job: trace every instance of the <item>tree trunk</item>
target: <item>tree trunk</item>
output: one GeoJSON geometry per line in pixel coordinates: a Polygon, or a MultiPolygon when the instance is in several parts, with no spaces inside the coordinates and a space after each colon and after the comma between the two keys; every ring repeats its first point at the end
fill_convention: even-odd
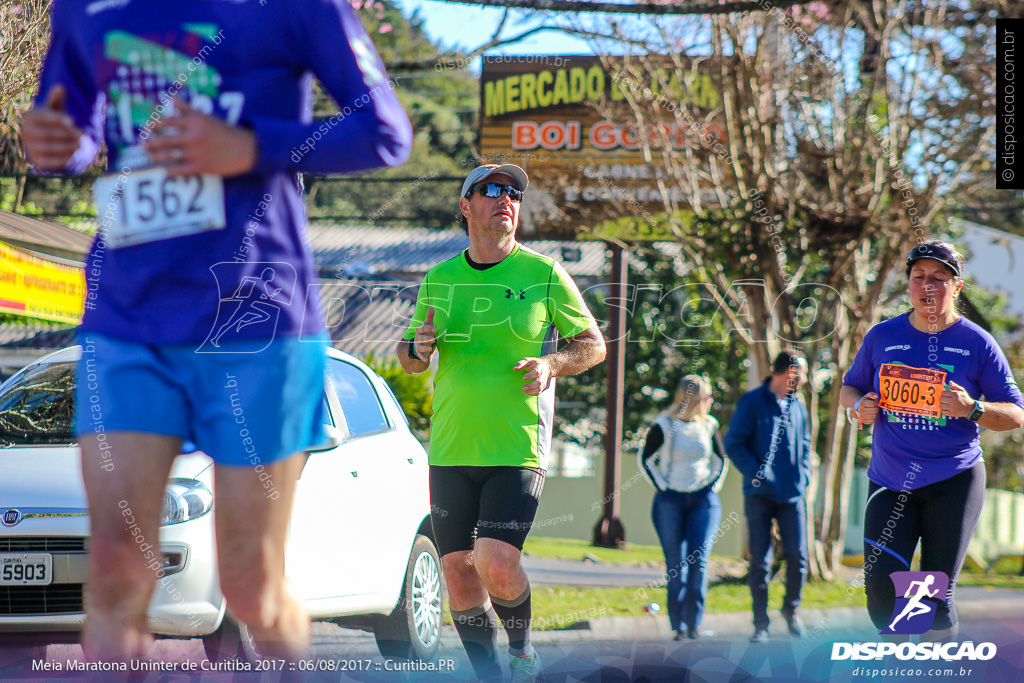
{"type": "MultiPolygon", "coordinates": [[[[850,502],[848,498],[854,467],[854,460],[857,436],[857,429],[851,424],[846,424],[842,431],[847,436],[843,456],[840,461],[835,480],[835,500],[839,502],[833,508],[829,534],[826,539],[825,546],[831,567],[836,568],[841,562],[844,551],[846,526],[850,502]]],[[[857,500],[852,504],[860,504],[857,500]]]]}
{"type": "Polygon", "coordinates": [[[14,199],[11,211],[14,213],[19,213],[22,204],[27,178],[26,171],[22,171],[18,176],[16,182],[14,199]]]}
{"type": "Polygon", "coordinates": [[[838,401],[842,383],[841,371],[847,366],[838,360],[849,358],[850,335],[834,335],[831,348],[835,371],[828,399],[830,420],[824,440],[825,448],[821,465],[821,485],[819,489],[819,498],[814,515],[818,531],[816,539],[823,564],[819,569],[819,575],[823,577],[830,575],[835,568],[828,556],[825,547],[830,534],[834,506],[841,504],[842,491],[836,491],[834,484],[837,470],[837,461],[844,457],[843,446],[841,439],[841,426],[845,420],[840,414],[838,401]]]}

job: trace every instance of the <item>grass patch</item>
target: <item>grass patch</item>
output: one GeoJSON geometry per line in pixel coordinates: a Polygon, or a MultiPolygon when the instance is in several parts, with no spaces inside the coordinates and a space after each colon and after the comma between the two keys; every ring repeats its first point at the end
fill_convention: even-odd
{"type": "MultiPolygon", "coordinates": [[[[644,616],[644,607],[653,602],[660,604],[660,613],[665,614],[666,587],[662,585],[653,586],[637,587],[533,586],[534,629],[541,630],[561,629],[594,618],[614,616],[644,616]]],[[[659,546],[629,544],[623,549],[598,548],[583,540],[535,537],[527,539],[524,550],[529,556],[578,561],[588,558],[607,564],[664,566],[664,556],[659,546]]],[[[849,591],[849,584],[842,581],[814,581],[805,585],[802,594],[802,605],[811,608],[864,606],[863,589],[849,591]]],[[[709,588],[706,607],[709,612],[742,612],[751,610],[751,599],[748,586],[744,583],[716,583],[709,588]]],[[[770,593],[772,606],[780,604],[784,590],[781,574],[772,585],[770,593]]],[[[712,565],[717,560],[731,564],[738,562],[737,558],[721,558],[712,554],[712,565]]]]}
{"type": "Polygon", "coordinates": [[[1024,577],[1013,575],[987,574],[970,573],[961,573],[957,580],[957,586],[975,586],[995,588],[1001,588],[1024,589],[1024,577]]]}
{"type": "Polygon", "coordinates": [[[575,539],[562,539],[538,537],[527,538],[524,548],[525,554],[535,557],[580,561],[588,557],[607,564],[638,565],[649,563],[664,563],[664,557],[660,546],[629,544],[623,549],[593,547],[589,542],[575,539]]]}
{"type": "Polygon", "coordinates": [[[1015,576],[1020,572],[1022,565],[1022,557],[1019,555],[1005,555],[996,559],[990,569],[991,574],[1011,575],[1015,576]]]}
{"type": "MultiPolygon", "coordinates": [[[[602,563],[629,566],[651,566],[663,568],[665,563],[663,552],[660,546],[629,544],[623,549],[616,549],[596,547],[585,541],[573,539],[538,538],[528,538],[524,546],[524,555],[535,557],[575,561],[582,561],[587,558],[602,563]]],[[[713,553],[710,557],[711,562],[732,563],[738,562],[737,558],[721,556],[713,553]]]]}
{"type": "MultiPolygon", "coordinates": [[[[534,622],[534,629],[547,630],[566,628],[574,623],[600,617],[619,616],[644,616],[644,606],[656,601],[661,608],[660,614],[665,614],[665,590],[663,586],[653,587],[617,587],[535,586],[532,591],[534,622]]],[[[863,595],[859,591],[849,592],[847,583],[839,581],[828,582],[816,581],[805,585],[802,594],[802,607],[814,608],[863,606],[863,595]]],[[[708,613],[742,612],[751,610],[751,598],[748,586],[737,584],[717,584],[710,587],[706,605],[708,613]]],[[[780,604],[784,590],[781,581],[774,581],[770,591],[772,606],[780,604]]]]}

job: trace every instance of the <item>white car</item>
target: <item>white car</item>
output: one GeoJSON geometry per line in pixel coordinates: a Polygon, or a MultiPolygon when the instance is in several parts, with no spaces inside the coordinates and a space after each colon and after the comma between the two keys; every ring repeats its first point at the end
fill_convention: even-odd
{"type": "MultiPolygon", "coordinates": [[[[386,383],[363,362],[332,349],[328,358],[326,401],[332,421],[326,428],[331,443],[309,451],[298,485],[285,562],[289,581],[314,619],[373,631],[383,656],[430,658],[437,649],[441,632],[442,578],[431,530],[426,453],[410,431],[403,411],[386,383]]],[[[81,630],[88,554],[104,549],[90,546],[88,512],[77,445],[72,430],[75,367],[81,348],[72,346],[35,361],[0,386],[0,643],[30,632],[41,642],[66,642],[67,633],[81,630]]],[[[210,660],[256,656],[246,630],[227,616],[215,566],[213,462],[202,453],[178,456],[165,495],[160,539],[154,547],[154,570],[162,572],[149,608],[149,624],[158,637],[202,638],[210,660]]]]}

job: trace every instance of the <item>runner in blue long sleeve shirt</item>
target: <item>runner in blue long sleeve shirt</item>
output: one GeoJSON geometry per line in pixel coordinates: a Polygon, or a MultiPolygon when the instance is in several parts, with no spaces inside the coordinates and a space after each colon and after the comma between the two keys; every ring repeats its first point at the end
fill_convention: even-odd
{"type": "MultiPolygon", "coordinates": [[[[295,172],[343,173],[402,163],[411,146],[411,128],[371,43],[348,3],[329,0],[278,2],[183,1],[172,6],[147,3],[57,0],[53,7],[53,36],[41,76],[38,107],[58,88],[63,88],[64,112],[79,133],[79,146],[63,165],[42,165],[29,145],[31,160],[47,171],[79,173],[92,162],[101,139],[107,143],[109,180],[124,179],[125,204],[114,212],[106,195],[97,208],[109,238],[95,242],[86,267],[88,299],[82,328],[149,343],[203,342],[215,324],[220,296],[261,271],[263,262],[285,262],[295,266],[297,276],[284,283],[276,334],[310,334],[323,329],[315,295],[307,298],[308,284],[315,282],[312,259],[303,237],[305,216],[295,172]],[[121,229],[120,213],[166,223],[191,206],[196,187],[180,183],[180,203],[142,175],[152,165],[199,179],[212,172],[223,177],[223,211],[212,221],[176,239],[136,241],[127,249],[108,248],[121,229]],[[196,129],[216,123],[226,124],[255,142],[255,159],[224,174],[219,166],[246,155],[220,155],[196,129]],[[339,105],[339,114],[320,122],[311,120],[311,74],[316,76],[339,105]],[[181,102],[200,112],[182,117],[194,125],[184,131],[171,114],[182,109],[181,102]],[[212,264],[232,264],[212,278],[212,264]],[[202,121],[211,113],[217,122],[202,121]]],[[[239,330],[242,337],[265,337],[267,329],[239,330]]],[[[216,188],[204,188],[203,200],[216,188]]]]}
{"type": "Polygon", "coordinates": [[[136,539],[158,540],[162,495],[170,467],[184,439],[192,440],[216,462],[218,557],[223,594],[234,617],[247,624],[263,656],[296,657],[309,647],[309,619],[285,585],[283,556],[300,453],[320,439],[324,334],[316,295],[308,294],[317,280],[307,240],[298,172],[343,173],[402,163],[410,151],[412,130],[371,42],[345,0],[180,0],[172,4],[121,0],[53,0],[51,38],[35,107],[23,119],[26,154],[37,170],[78,174],[91,165],[102,142],[107,148],[107,174],[95,182],[100,227],[86,263],[87,291],[76,416],[91,523],[89,610],[81,641],[88,657],[103,660],[144,658],[152,647],[145,614],[156,578],[136,539]],[[317,78],[339,106],[336,116],[315,122],[311,114],[313,76],[317,78]]]}

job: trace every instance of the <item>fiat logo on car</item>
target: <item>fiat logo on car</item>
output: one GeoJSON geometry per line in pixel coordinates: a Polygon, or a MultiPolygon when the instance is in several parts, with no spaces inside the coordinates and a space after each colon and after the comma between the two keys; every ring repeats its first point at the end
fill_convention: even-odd
{"type": "Polygon", "coordinates": [[[2,522],[4,526],[11,527],[17,525],[22,520],[23,516],[21,511],[17,509],[9,509],[3,512],[2,522]]]}

